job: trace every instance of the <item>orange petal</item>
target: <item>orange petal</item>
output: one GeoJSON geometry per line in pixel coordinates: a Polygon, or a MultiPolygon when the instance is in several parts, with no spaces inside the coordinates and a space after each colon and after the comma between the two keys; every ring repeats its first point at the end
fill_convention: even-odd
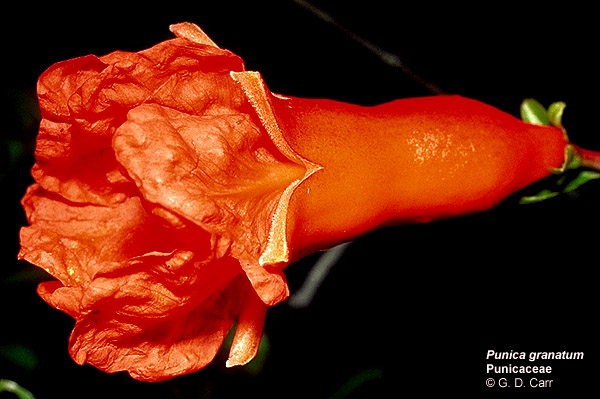
{"type": "Polygon", "coordinates": [[[282,269],[287,264],[269,265],[263,266],[255,262],[241,262],[242,267],[258,296],[265,305],[272,306],[286,299],[290,294],[286,279],[282,269]]]}
{"type": "Polygon", "coordinates": [[[21,247],[19,258],[24,259],[42,268],[65,284],[71,286],[80,286],[90,281],[98,271],[115,262],[119,262],[128,257],[145,253],[145,246],[157,242],[146,239],[156,231],[148,221],[148,217],[137,197],[132,197],[113,206],[104,206],[85,204],[76,206],[58,196],[43,189],[35,183],[27,191],[22,202],[31,225],[22,228],[20,234],[21,247]]]}
{"type": "Polygon", "coordinates": [[[132,318],[116,319],[108,312],[91,312],[84,318],[78,321],[70,339],[70,354],[78,364],[88,363],[106,372],[126,371],[135,379],[146,381],[161,381],[179,375],[196,371],[204,367],[213,360],[233,322],[238,304],[230,289],[202,303],[190,311],[178,312],[171,318],[157,320],[149,325],[149,320],[132,318]]]}
{"type": "MultiPolygon", "coordinates": [[[[78,300],[79,310],[75,312],[76,324],[70,339],[70,353],[74,360],[80,364],[89,363],[106,372],[128,371],[136,380],[157,381],[197,370],[207,365],[213,358],[221,345],[239,310],[241,299],[249,288],[237,261],[229,258],[203,263],[197,263],[189,252],[179,251],[170,254],[152,253],[134,260],[120,268],[99,273],[83,292],[83,296],[78,300]]],[[[74,289],[47,287],[51,303],[62,307],[69,306],[74,289]]]]}
{"type": "Polygon", "coordinates": [[[201,44],[218,47],[198,26],[192,23],[186,22],[175,24],[169,26],[170,31],[174,33],[177,37],[184,38],[196,43],[201,44]]]}
{"type": "Polygon", "coordinates": [[[146,200],[158,204],[195,223],[213,235],[215,253],[229,252],[238,259],[248,258],[258,260],[268,241],[273,221],[273,215],[286,188],[303,174],[303,168],[289,161],[278,152],[252,121],[250,115],[230,110],[220,115],[195,116],[154,104],[145,104],[129,112],[127,121],[116,132],[113,143],[117,159],[135,182],[146,200]]]}

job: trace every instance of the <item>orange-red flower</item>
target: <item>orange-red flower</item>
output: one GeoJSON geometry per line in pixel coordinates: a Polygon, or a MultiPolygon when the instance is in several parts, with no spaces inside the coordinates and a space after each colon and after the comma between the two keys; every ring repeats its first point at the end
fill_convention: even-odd
{"type": "Polygon", "coordinates": [[[270,137],[230,71],[244,71],[242,59],[216,46],[197,26],[183,23],[171,27],[178,37],[137,53],[116,52],[102,57],[87,56],[55,64],[40,77],[38,91],[42,119],[35,153],[37,161],[32,170],[36,183],[29,188],[22,202],[31,225],[22,229],[20,257],[45,269],[58,280],[41,284],[38,292],[49,304],[73,316],[77,322],[70,339],[70,354],[80,364],[87,362],[107,372],[127,370],[135,379],[160,380],[199,369],[211,361],[235,321],[237,325],[228,365],[242,364],[253,358],[261,337],[266,308],[288,297],[288,290],[282,270],[289,258],[280,221],[284,219],[291,189],[308,173],[304,163],[277,137],[270,137]]]}
{"type": "Polygon", "coordinates": [[[38,91],[42,118],[32,173],[36,181],[26,192],[23,202],[30,225],[22,229],[20,257],[45,269],[58,280],[40,284],[39,294],[53,306],[73,316],[76,322],[70,340],[70,354],[79,364],[88,363],[108,372],[126,370],[136,379],[155,381],[200,369],[212,360],[229,330],[236,324],[228,365],[241,365],[254,358],[260,341],[267,307],[284,300],[289,294],[282,268],[307,253],[337,244],[385,224],[423,222],[486,210],[521,188],[550,174],[552,168],[566,169],[565,154],[576,153],[588,160],[598,155],[568,144],[561,128],[528,124],[488,105],[453,95],[399,100],[369,108],[332,101],[284,97],[270,93],[258,73],[245,71],[241,58],[215,45],[196,25],[185,23],[170,27],[177,37],[138,53],[115,52],[102,57],[88,56],[55,64],[39,78],[38,91]]]}

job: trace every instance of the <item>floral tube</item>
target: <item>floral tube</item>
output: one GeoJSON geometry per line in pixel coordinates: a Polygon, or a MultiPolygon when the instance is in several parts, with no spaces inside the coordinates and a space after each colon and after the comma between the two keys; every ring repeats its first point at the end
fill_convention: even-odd
{"type": "Polygon", "coordinates": [[[37,265],[57,279],[40,284],[38,291],[42,299],[76,319],[69,345],[70,354],[78,364],[88,363],[107,372],[128,371],[136,380],[157,381],[196,371],[211,362],[231,327],[236,328],[227,366],[244,365],[256,355],[267,309],[290,295],[282,269],[298,258],[352,238],[385,224],[424,222],[488,209],[515,191],[547,175],[564,162],[566,139],[559,128],[526,124],[485,104],[455,96],[401,100],[375,107],[362,107],[325,100],[308,100],[271,94],[258,73],[245,71],[241,58],[217,46],[196,25],[184,23],[170,26],[176,38],[137,53],[115,52],[101,57],[87,56],[54,64],[39,78],[38,93],[42,118],[32,172],[35,181],[22,200],[30,225],[22,229],[20,258],[37,265]]]}

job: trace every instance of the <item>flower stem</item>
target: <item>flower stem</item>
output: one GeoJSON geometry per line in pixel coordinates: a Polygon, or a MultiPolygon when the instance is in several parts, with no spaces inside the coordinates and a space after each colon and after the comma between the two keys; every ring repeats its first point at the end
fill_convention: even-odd
{"type": "Polygon", "coordinates": [[[584,149],[574,145],[573,146],[577,153],[581,158],[581,162],[582,166],[599,171],[600,171],[600,151],[596,151],[584,149]]]}

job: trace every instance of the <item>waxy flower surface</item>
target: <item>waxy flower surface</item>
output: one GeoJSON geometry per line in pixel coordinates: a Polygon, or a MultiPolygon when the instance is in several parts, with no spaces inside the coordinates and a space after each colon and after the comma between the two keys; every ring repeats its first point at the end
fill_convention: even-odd
{"type": "Polygon", "coordinates": [[[171,26],[177,37],[138,53],[117,52],[101,57],[87,56],[55,64],[40,77],[38,91],[42,120],[35,153],[37,161],[32,170],[36,182],[28,190],[22,201],[31,225],[22,229],[20,257],[43,268],[58,280],[41,284],[37,292],[51,305],[71,315],[77,322],[70,338],[70,354],[80,365],[86,362],[108,372],[126,370],[136,379],[155,381],[197,370],[212,360],[235,321],[237,325],[228,365],[244,364],[254,356],[261,338],[266,308],[285,299],[289,294],[282,269],[289,261],[283,224],[291,191],[308,175],[307,163],[289,149],[275,131],[267,132],[238,82],[232,76],[231,71],[245,73],[242,59],[216,46],[197,26],[185,23],[171,26]]]}

